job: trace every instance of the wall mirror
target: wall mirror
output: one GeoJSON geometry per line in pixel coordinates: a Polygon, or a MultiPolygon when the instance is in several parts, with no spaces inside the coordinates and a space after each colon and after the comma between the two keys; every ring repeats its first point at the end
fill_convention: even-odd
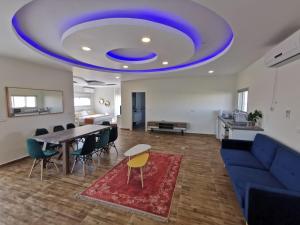
{"type": "Polygon", "coordinates": [[[52,114],[63,113],[64,109],[63,104],[63,91],[53,90],[32,89],[26,88],[10,87],[6,87],[6,91],[8,112],[8,117],[15,117],[28,116],[43,115],[52,114]]]}

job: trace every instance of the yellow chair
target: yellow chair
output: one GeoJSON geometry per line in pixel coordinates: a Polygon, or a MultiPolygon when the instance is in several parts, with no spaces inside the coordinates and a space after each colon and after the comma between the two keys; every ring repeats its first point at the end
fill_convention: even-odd
{"type": "Polygon", "coordinates": [[[146,164],[149,158],[149,153],[145,153],[138,155],[131,159],[127,162],[128,168],[128,175],[127,184],[129,184],[129,181],[132,167],[133,168],[139,168],[140,170],[140,174],[142,187],[143,189],[143,168],[146,164]]]}

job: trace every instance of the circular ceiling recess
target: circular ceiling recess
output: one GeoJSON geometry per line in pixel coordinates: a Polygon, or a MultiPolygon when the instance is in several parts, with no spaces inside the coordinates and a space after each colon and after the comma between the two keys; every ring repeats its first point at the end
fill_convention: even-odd
{"type": "Polygon", "coordinates": [[[110,51],[106,53],[106,56],[110,59],[118,62],[130,64],[135,64],[148,63],[157,59],[157,54],[143,49],[137,48],[118,48],[120,49],[115,49],[110,51]]]}
{"type": "Polygon", "coordinates": [[[234,40],[233,32],[229,24],[221,17],[211,10],[194,1],[170,0],[126,0],[112,0],[108,1],[102,0],[62,0],[58,1],[40,0],[33,0],[18,10],[12,19],[12,25],[19,38],[36,51],[58,60],[75,66],[93,70],[117,73],[158,73],[176,71],[201,66],[217,59],[229,50],[234,40]]]}

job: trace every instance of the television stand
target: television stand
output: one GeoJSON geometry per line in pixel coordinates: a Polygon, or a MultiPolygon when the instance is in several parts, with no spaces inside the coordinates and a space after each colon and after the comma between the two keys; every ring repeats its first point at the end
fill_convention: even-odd
{"type": "Polygon", "coordinates": [[[187,128],[187,123],[185,122],[179,122],[161,121],[148,121],[147,124],[147,130],[150,131],[160,131],[175,132],[179,132],[183,135],[187,128]]]}

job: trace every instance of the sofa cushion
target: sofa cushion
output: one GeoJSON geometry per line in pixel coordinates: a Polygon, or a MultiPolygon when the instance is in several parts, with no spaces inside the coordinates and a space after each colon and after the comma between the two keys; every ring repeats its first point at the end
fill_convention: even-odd
{"type": "Polygon", "coordinates": [[[257,134],[255,137],[252,147],[251,151],[254,156],[268,169],[269,169],[275,156],[276,151],[279,144],[278,142],[271,138],[265,135],[261,134],[257,134]]]}
{"type": "Polygon", "coordinates": [[[274,176],[288,189],[295,191],[300,191],[300,154],[285,146],[281,145],[278,149],[274,160],[270,170],[273,175],[274,176]]]}
{"type": "Polygon", "coordinates": [[[245,197],[247,185],[250,184],[254,184],[277,188],[281,188],[285,189],[285,187],[274,177],[272,175],[269,171],[237,166],[228,166],[227,168],[234,187],[234,189],[238,197],[239,202],[242,208],[244,208],[245,197]]]}
{"type": "Polygon", "coordinates": [[[231,165],[239,166],[243,166],[252,168],[265,169],[265,167],[253,156],[251,152],[247,151],[231,149],[221,149],[221,155],[226,166],[231,165]]]}

